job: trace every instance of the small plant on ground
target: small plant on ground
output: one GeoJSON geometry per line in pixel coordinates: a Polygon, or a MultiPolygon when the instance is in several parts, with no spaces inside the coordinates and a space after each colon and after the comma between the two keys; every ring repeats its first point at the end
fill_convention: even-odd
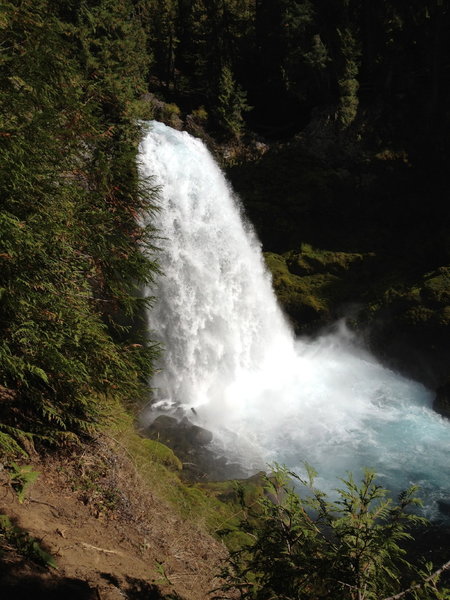
{"type": "Polygon", "coordinates": [[[39,472],[35,471],[31,465],[19,465],[13,461],[9,467],[9,474],[11,485],[17,494],[19,503],[23,503],[25,501],[27,493],[29,489],[39,476],[39,472]]]}
{"type": "Polygon", "coordinates": [[[322,492],[314,487],[315,471],[308,466],[306,480],[283,468],[277,467],[274,474],[266,478],[266,494],[253,509],[248,509],[241,526],[249,536],[249,542],[232,553],[221,574],[223,585],[214,591],[214,600],[228,598],[230,591],[242,599],[265,600],[395,600],[402,598],[427,599],[448,599],[450,590],[439,590],[438,581],[442,571],[450,568],[450,562],[435,572],[430,564],[420,571],[407,560],[403,542],[413,539],[409,532],[413,526],[424,522],[423,518],[407,511],[409,507],[420,504],[414,487],[400,494],[398,502],[394,503],[386,490],[375,483],[375,474],[367,470],[360,485],[356,484],[352,476],[343,481],[342,489],[337,490],[337,500],[332,501],[322,492]]]}
{"type": "Polygon", "coordinates": [[[156,560],[155,561],[155,571],[159,574],[160,578],[154,582],[157,584],[170,585],[173,585],[168,576],[165,568],[163,563],[156,560]]]}

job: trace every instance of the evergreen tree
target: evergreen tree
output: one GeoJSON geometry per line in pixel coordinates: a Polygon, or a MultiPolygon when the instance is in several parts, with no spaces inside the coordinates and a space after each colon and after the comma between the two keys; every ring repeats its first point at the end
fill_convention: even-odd
{"type": "Polygon", "coordinates": [[[228,66],[224,66],[221,73],[218,87],[217,110],[219,125],[235,137],[240,137],[244,126],[243,112],[251,110],[246,101],[246,94],[234,80],[232,72],[228,66]]]}
{"type": "Polygon", "coordinates": [[[178,9],[174,0],[149,0],[146,10],[145,26],[148,36],[148,47],[154,59],[152,74],[158,77],[159,81],[166,86],[176,85],[175,66],[177,51],[179,40],[177,35],[176,26],[178,14],[178,9]]]}
{"type": "Polygon", "coordinates": [[[413,488],[399,495],[398,503],[394,504],[385,490],[376,484],[373,473],[367,471],[359,487],[349,475],[335,501],[330,501],[324,493],[314,487],[315,472],[307,466],[308,478],[304,480],[294,473],[278,468],[266,481],[266,496],[251,507],[242,506],[246,516],[241,526],[248,536],[248,543],[238,550],[233,552],[222,573],[224,583],[214,598],[218,600],[227,598],[219,592],[236,593],[241,599],[268,600],[274,598],[278,600],[373,600],[411,598],[428,600],[449,598],[449,589],[438,589],[439,574],[450,567],[450,561],[440,570],[433,572],[428,564],[424,571],[418,570],[406,560],[402,544],[411,537],[409,529],[424,520],[409,512],[407,508],[420,502],[413,496],[417,489],[413,488]],[[294,490],[289,480],[302,488],[294,490]]]}

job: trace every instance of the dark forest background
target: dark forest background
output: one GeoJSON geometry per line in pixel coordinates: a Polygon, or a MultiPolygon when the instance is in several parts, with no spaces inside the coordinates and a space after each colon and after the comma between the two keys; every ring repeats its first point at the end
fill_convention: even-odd
{"type": "Polygon", "coordinates": [[[449,78],[448,2],[377,2],[346,0],[214,0],[207,2],[188,0],[150,2],[149,42],[154,62],[153,74],[178,99],[193,109],[202,104],[212,113],[214,123],[238,134],[242,116],[250,129],[274,138],[296,134],[320,115],[330,119],[343,129],[350,127],[357,117],[370,113],[371,134],[386,142],[403,142],[408,150],[430,158],[430,152],[436,156],[445,151],[447,142],[449,78]]]}

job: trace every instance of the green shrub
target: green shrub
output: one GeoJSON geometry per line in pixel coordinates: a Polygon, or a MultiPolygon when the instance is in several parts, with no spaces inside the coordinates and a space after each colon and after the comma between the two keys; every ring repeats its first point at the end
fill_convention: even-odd
{"type": "Polygon", "coordinates": [[[194,109],[191,113],[194,119],[201,123],[205,123],[208,119],[208,114],[204,106],[200,106],[198,109],[194,109]]]}
{"type": "Polygon", "coordinates": [[[325,494],[314,487],[315,472],[307,466],[308,478],[304,479],[285,469],[277,468],[272,476],[266,479],[267,495],[259,500],[256,511],[247,507],[247,518],[243,520],[241,527],[250,537],[250,541],[238,550],[232,553],[221,574],[224,584],[214,592],[216,600],[228,597],[230,591],[238,593],[240,598],[259,600],[315,600],[319,598],[333,600],[378,600],[399,593],[410,586],[411,598],[448,598],[449,589],[438,591],[437,582],[440,572],[432,573],[428,564],[428,572],[419,572],[405,558],[404,541],[411,539],[410,528],[424,520],[406,510],[417,503],[414,487],[400,494],[397,505],[387,496],[387,491],[376,484],[373,473],[367,471],[359,487],[350,475],[341,489],[337,490],[338,500],[330,501],[325,494]],[[301,495],[293,490],[292,480],[301,488],[301,495]]]}

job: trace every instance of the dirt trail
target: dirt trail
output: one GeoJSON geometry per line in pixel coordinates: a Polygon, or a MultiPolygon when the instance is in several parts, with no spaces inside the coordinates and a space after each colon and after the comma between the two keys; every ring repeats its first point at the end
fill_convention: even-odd
{"type": "MultiPolygon", "coordinates": [[[[35,459],[33,465],[40,475],[27,494],[27,499],[20,505],[7,470],[0,471],[0,514],[6,514],[18,525],[39,541],[56,559],[58,570],[42,568],[18,555],[13,548],[7,546],[0,563],[0,596],[2,600],[39,599],[51,600],[55,599],[100,600],[179,598],[186,600],[205,600],[210,590],[218,584],[213,575],[218,572],[218,563],[227,554],[224,547],[194,525],[182,520],[173,510],[155,497],[144,486],[132,463],[125,455],[121,456],[109,446],[107,441],[102,440],[97,446],[69,459],[35,459]],[[94,480],[93,489],[79,488],[80,469],[91,468],[95,475],[99,449],[113,464],[108,490],[114,491],[114,501],[108,507],[94,480]]],[[[104,486],[105,472],[98,475],[104,486]]]]}

